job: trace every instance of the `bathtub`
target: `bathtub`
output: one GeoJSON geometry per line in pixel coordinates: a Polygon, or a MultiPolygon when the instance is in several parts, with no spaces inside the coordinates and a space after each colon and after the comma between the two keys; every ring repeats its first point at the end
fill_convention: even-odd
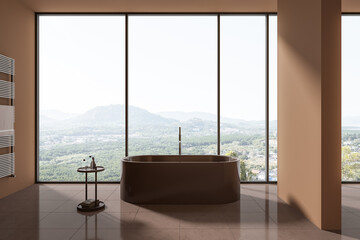
{"type": "Polygon", "coordinates": [[[122,161],[121,194],[121,199],[127,202],[138,204],[220,204],[233,202],[239,200],[240,196],[239,160],[235,158],[226,156],[210,155],[146,155],[142,156],[135,156],[125,157],[122,161]]]}

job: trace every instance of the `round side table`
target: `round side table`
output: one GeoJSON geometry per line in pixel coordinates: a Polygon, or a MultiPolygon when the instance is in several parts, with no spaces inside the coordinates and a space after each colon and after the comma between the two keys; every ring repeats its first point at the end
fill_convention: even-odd
{"type": "Polygon", "coordinates": [[[82,203],[78,204],[77,209],[84,212],[96,211],[104,208],[105,206],[104,202],[101,201],[97,199],[97,173],[105,170],[105,168],[101,166],[97,166],[96,168],[85,167],[81,167],[77,169],[77,172],[84,173],[85,173],[85,199],[82,203]],[[91,199],[88,199],[88,173],[95,173],[95,200],[91,199]]]}

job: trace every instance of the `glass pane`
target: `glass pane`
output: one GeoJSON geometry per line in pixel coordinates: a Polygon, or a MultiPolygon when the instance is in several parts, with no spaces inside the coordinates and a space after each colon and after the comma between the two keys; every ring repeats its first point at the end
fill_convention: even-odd
{"type": "Polygon", "coordinates": [[[265,103],[266,37],[266,20],[265,16],[246,16],[221,16],[221,57],[220,55],[221,70],[221,154],[233,155],[239,157],[241,161],[240,165],[241,181],[264,181],[266,172],[265,163],[265,103]]]}
{"type": "Polygon", "coordinates": [[[150,15],[144,16],[134,15],[129,17],[129,155],[154,154],[179,154],[178,133],[178,127],[182,127],[182,154],[216,154],[217,145],[217,124],[216,120],[217,106],[217,16],[158,16],[150,15]]]}
{"type": "Polygon", "coordinates": [[[359,110],[360,100],[358,95],[358,91],[360,87],[359,76],[360,78],[360,44],[359,46],[360,38],[360,16],[343,16],[342,19],[342,181],[360,181],[360,108],[359,110]]]}
{"type": "Polygon", "coordinates": [[[277,181],[277,16],[269,16],[269,181],[277,181]]]}
{"type": "Polygon", "coordinates": [[[90,164],[88,156],[93,154],[98,165],[104,166],[106,170],[98,175],[100,181],[120,181],[121,170],[120,161],[124,154],[124,107],[125,33],[124,16],[39,16],[39,83],[40,131],[39,140],[40,144],[39,161],[39,173],[38,180],[43,181],[84,181],[84,175],[76,172],[77,168],[90,164]],[[85,157],[87,162],[82,162],[85,157]]]}

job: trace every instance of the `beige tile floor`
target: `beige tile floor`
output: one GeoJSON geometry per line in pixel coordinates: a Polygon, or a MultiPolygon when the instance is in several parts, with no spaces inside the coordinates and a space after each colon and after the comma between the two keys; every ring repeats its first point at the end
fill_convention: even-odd
{"type": "MultiPolygon", "coordinates": [[[[19,240],[44,239],[48,240],[81,239],[113,239],[136,240],[140,239],[181,240],[189,239],[199,240],[203,239],[210,240],[235,240],[244,239],[248,240],[275,239],[314,240],[360,239],[360,185],[351,184],[342,186],[342,235],[319,230],[298,212],[285,204],[276,195],[276,185],[256,184],[242,184],[241,191],[241,200],[234,203],[222,205],[143,205],[139,206],[120,201],[120,190],[118,184],[99,184],[99,198],[105,202],[106,206],[104,211],[85,214],[76,211],[76,205],[84,199],[84,184],[37,184],[0,200],[0,239],[9,240],[19,240]]],[[[93,191],[88,194],[93,196],[93,191]]]]}

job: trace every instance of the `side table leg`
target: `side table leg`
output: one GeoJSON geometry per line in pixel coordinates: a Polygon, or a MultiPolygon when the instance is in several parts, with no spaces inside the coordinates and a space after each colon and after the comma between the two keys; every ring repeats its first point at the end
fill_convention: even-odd
{"type": "Polygon", "coordinates": [[[87,187],[88,182],[87,171],[85,174],[85,179],[86,177],[85,182],[85,200],[89,199],[88,198],[88,185],[87,187]]]}
{"type": "Polygon", "coordinates": [[[95,205],[97,206],[98,205],[97,202],[97,172],[95,172],[95,205]]]}

